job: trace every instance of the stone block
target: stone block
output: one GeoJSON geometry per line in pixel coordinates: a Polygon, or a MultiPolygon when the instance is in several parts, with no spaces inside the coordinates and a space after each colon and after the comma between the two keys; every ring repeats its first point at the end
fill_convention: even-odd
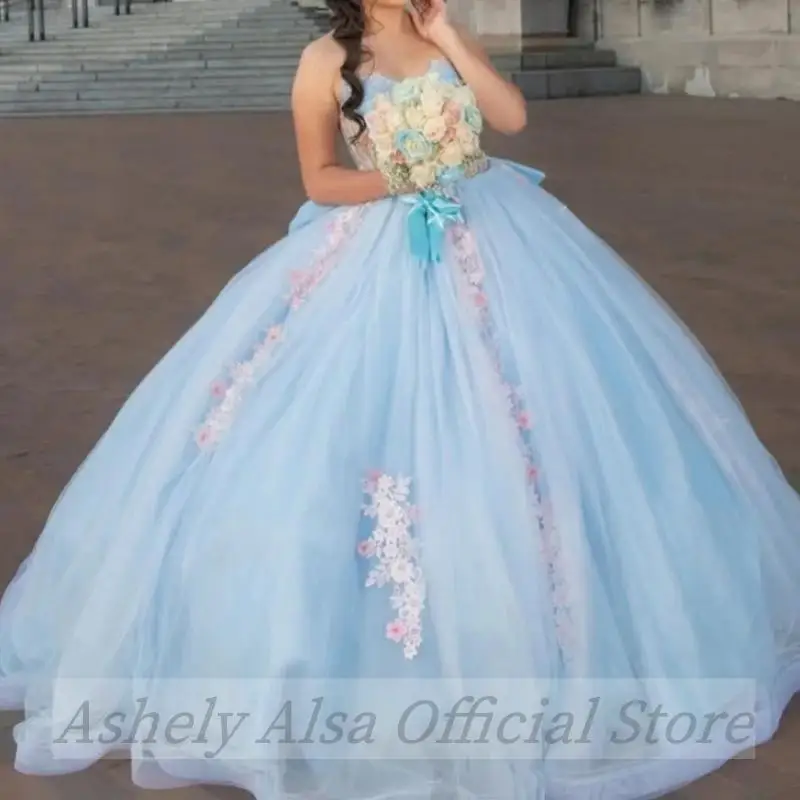
{"type": "Polygon", "coordinates": [[[713,84],[718,96],[729,97],[737,97],[744,96],[756,98],[772,98],[776,96],[777,73],[775,69],[764,67],[720,67],[713,72],[712,78],[713,84]]]}
{"type": "Polygon", "coordinates": [[[786,33],[789,29],[789,6],[786,0],[712,0],[713,28],[716,35],[747,33],[786,33]]]}
{"type": "Polygon", "coordinates": [[[503,54],[492,55],[491,60],[496,69],[502,72],[512,72],[520,70],[523,64],[522,55],[519,53],[501,53],[503,54]]]}
{"type": "Polygon", "coordinates": [[[698,89],[694,94],[704,94],[701,87],[706,68],[700,68],[698,74],[698,68],[687,66],[679,66],[663,64],[648,64],[642,68],[643,85],[644,91],[654,94],[686,94],[686,86],[692,81],[698,84],[698,89]]]}
{"type": "Polygon", "coordinates": [[[674,93],[705,97],[730,97],[783,98],[800,99],[800,37],[777,34],[773,37],[755,36],[749,39],[737,37],[708,37],[702,40],[680,41],[676,37],[658,36],[648,39],[631,39],[612,42],[617,51],[618,63],[636,65],[642,69],[645,91],[659,94],[674,93]]]}
{"type": "Polygon", "coordinates": [[[641,74],[638,69],[613,67],[615,68],[600,68],[565,70],[553,70],[548,73],[548,97],[552,99],[575,97],[631,94],[640,92],[641,84],[641,74]]]}
{"type": "Polygon", "coordinates": [[[616,65],[616,55],[614,50],[589,48],[569,48],[571,49],[556,50],[535,54],[526,54],[523,58],[523,64],[526,69],[543,68],[561,68],[612,67],[616,65]]]}
{"type": "Polygon", "coordinates": [[[577,29],[576,33],[579,38],[585,41],[593,41],[599,34],[599,8],[596,9],[596,4],[595,0],[578,0],[579,4],[577,18],[577,29]],[[598,17],[597,24],[597,30],[595,24],[595,16],[596,12],[598,17]]]}
{"type": "Polygon", "coordinates": [[[514,74],[514,81],[520,89],[527,100],[533,100],[546,99],[548,96],[548,81],[546,72],[531,71],[533,72],[523,72],[514,74]]]}
{"type": "Polygon", "coordinates": [[[800,65],[793,67],[780,67],[775,70],[776,75],[776,79],[774,87],[774,96],[794,100],[800,100],[800,65]]]}
{"type": "Polygon", "coordinates": [[[452,21],[466,28],[474,34],[480,33],[476,28],[473,10],[475,4],[470,0],[449,0],[448,5],[448,14],[452,21]]]}
{"type": "Polygon", "coordinates": [[[547,96],[553,99],[557,99],[582,96],[589,93],[585,88],[586,80],[581,71],[568,70],[549,72],[547,86],[547,96]]]}
{"type": "Polygon", "coordinates": [[[717,55],[717,61],[723,67],[768,67],[775,66],[777,62],[777,41],[774,37],[760,38],[747,40],[725,39],[720,38],[716,43],[717,55]]]}
{"type": "Polygon", "coordinates": [[[641,35],[647,37],[663,34],[684,34],[701,35],[709,32],[711,23],[711,11],[710,0],[644,0],[641,7],[641,35]]]}
{"type": "Polygon", "coordinates": [[[525,70],[545,69],[548,65],[548,52],[541,52],[523,53],[521,59],[521,68],[525,70]]]}
{"type": "Polygon", "coordinates": [[[520,0],[521,18],[521,30],[523,35],[564,34],[568,33],[568,18],[569,0],[520,0]]]}
{"type": "Polygon", "coordinates": [[[482,0],[473,4],[470,12],[473,30],[480,35],[520,35],[522,31],[521,0],[482,0]]]}
{"type": "Polygon", "coordinates": [[[695,97],[718,97],[719,91],[715,84],[714,76],[717,70],[715,66],[702,65],[694,68],[692,72],[687,78],[684,84],[683,91],[687,95],[695,97]]]}
{"type": "MultiPolygon", "coordinates": [[[[117,0],[90,0],[89,5],[92,6],[92,5],[100,7],[107,6],[114,6],[116,1],[117,0]]],[[[156,0],[131,0],[132,4],[139,4],[146,3],[151,4],[156,0]]],[[[125,0],[120,0],[120,5],[124,8],[125,4],[125,0]]]]}
{"type": "MultiPolygon", "coordinates": [[[[800,30],[798,34],[787,37],[782,37],[776,41],[776,62],[779,66],[789,68],[800,68],[800,30]]],[[[800,27],[800,9],[798,9],[798,27],[800,27]]]]}
{"type": "Polygon", "coordinates": [[[630,40],[610,43],[615,48],[619,62],[625,64],[645,64],[650,68],[666,70],[671,67],[685,67],[691,70],[699,66],[716,65],[717,51],[712,39],[682,40],[676,37],[657,36],[653,38],[630,40]]]}
{"type": "Polygon", "coordinates": [[[600,34],[602,38],[634,37],[639,35],[639,17],[638,0],[597,0],[599,4],[600,22],[600,34]]]}

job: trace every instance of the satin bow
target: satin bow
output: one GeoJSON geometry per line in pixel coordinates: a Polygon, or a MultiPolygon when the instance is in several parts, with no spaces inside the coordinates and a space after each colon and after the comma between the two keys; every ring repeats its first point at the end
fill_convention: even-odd
{"type": "Polygon", "coordinates": [[[464,219],[460,202],[428,189],[417,194],[402,197],[403,201],[411,205],[408,217],[408,230],[411,253],[425,264],[442,261],[445,228],[452,223],[463,223],[464,219]]]}

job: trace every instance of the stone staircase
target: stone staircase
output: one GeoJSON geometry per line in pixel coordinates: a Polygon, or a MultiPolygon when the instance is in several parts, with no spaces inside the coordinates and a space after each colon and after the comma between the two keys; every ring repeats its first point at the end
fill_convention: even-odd
{"type": "Polygon", "coordinates": [[[526,42],[520,51],[509,53],[492,53],[492,59],[497,69],[518,85],[528,100],[556,99],[591,96],[639,94],[643,85],[639,68],[618,66],[615,51],[598,49],[592,44],[569,39],[551,41],[543,40],[526,42]]]}
{"type": "MultiPolygon", "coordinates": [[[[325,13],[298,8],[288,0],[180,0],[175,2],[135,4],[131,15],[114,16],[113,6],[92,7],[90,29],[73,29],[69,5],[47,10],[47,42],[27,42],[27,18],[19,7],[9,23],[0,23],[0,116],[186,111],[275,110],[288,108],[293,73],[302,47],[327,29],[325,13]]],[[[639,70],[617,66],[613,52],[565,42],[533,44],[513,53],[498,53],[493,56],[498,68],[514,80],[530,99],[639,92],[639,70]]]]}
{"type": "Polygon", "coordinates": [[[64,8],[48,16],[48,42],[28,43],[19,30],[14,38],[0,25],[0,115],[149,112],[177,110],[276,109],[288,106],[292,78],[301,48],[327,28],[312,14],[298,9],[283,0],[185,0],[181,2],[135,5],[132,15],[115,17],[111,7],[96,7],[91,10],[91,28],[72,30],[70,9],[64,8]]]}

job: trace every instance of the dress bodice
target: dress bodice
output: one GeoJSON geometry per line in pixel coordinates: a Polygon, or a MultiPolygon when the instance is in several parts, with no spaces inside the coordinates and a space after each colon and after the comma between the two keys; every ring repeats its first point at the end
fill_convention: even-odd
{"type": "Polygon", "coordinates": [[[411,191],[441,186],[484,169],[488,163],[479,143],[483,122],[473,94],[446,60],[438,59],[431,62],[425,75],[397,80],[376,73],[363,77],[365,96],[359,110],[367,125],[367,130],[353,142],[358,129],[353,121],[342,118],[341,128],[354,162],[359,169],[380,169],[388,178],[393,189],[411,191]]]}

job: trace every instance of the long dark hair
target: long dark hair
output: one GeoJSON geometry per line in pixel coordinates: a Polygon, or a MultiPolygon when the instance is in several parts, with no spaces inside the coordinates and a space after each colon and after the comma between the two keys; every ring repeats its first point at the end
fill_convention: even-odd
{"type": "Polygon", "coordinates": [[[363,40],[366,29],[366,14],[361,0],[325,0],[331,14],[332,37],[342,46],[345,52],[345,59],[341,69],[341,74],[350,91],[342,102],[342,115],[357,125],[357,131],[352,139],[356,140],[366,129],[366,123],[363,116],[358,111],[364,99],[364,85],[357,71],[368,54],[363,44],[363,40]]]}
{"type": "MultiPolygon", "coordinates": [[[[363,43],[367,25],[366,13],[364,7],[364,0],[325,0],[331,14],[332,37],[341,45],[345,52],[345,59],[341,68],[341,75],[350,90],[342,103],[342,114],[344,118],[356,123],[357,129],[352,141],[358,139],[367,128],[364,118],[359,112],[365,94],[364,85],[358,73],[359,67],[371,55],[363,43]]],[[[425,14],[430,7],[430,0],[410,0],[420,13],[425,14]]]]}

